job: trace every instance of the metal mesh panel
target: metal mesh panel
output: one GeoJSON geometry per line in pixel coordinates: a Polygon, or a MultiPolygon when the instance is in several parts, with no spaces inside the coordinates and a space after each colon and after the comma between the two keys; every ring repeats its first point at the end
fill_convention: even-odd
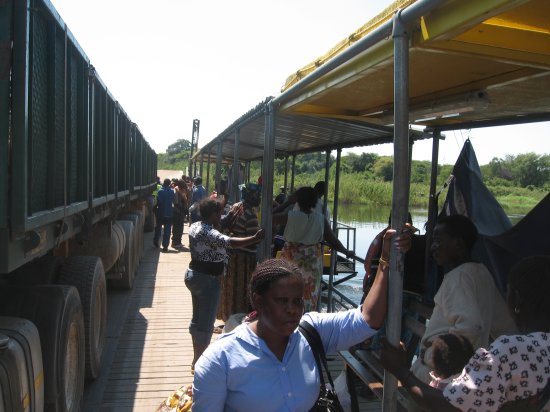
{"type": "Polygon", "coordinates": [[[93,164],[94,168],[93,175],[94,180],[93,185],[94,189],[93,193],[95,198],[100,195],[100,187],[101,173],[99,160],[101,143],[99,137],[101,132],[100,127],[101,105],[101,97],[99,91],[99,89],[95,83],[94,85],[94,94],[93,117],[93,164]]]}
{"type": "Polygon", "coordinates": [[[105,95],[103,90],[95,83],[94,108],[94,145],[94,197],[103,196],[106,194],[105,179],[105,108],[105,95]]]}
{"type": "Polygon", "coordinates": [[[118,191],[122,191],[127,189],[127,179],[128,167],[126,153],[129,136],[128,137],[129,129],[129,125],[127,120],[124,115],[120,114],[119,117],[118,130],[119,128],[118,137],[118,191]]]}
{"type": "Polygon", "coordinates": [[[107,131],[106,135],[107,139],[106,143],[107,145],[107,164],[108,176],[107,174],[108,182],[108,193],[111,194],[115,193],[115,156],[116,152],[115,143],[114,117],[115,109],[115,105],[113,101],[109,98],[107,103],[107,131]]]}
{"type": "Polygon", "coordinates": [[[136,144],[135,146],[137,132],[135,126],[132,126],[130,134],[129,147],[129,168],[128,166],[129,174],[129,187],[132,191],[135,183],[135,171],[136,149],[136,144]]]}
{"type": "Polygon", "coordinates": [[[71,53],[68,84],[69,89],[68,106],[69,111],[68,114],[68,164],[67,168],[68,176],[68,204],[75,203],[78,199],[77,189],[78,177],[77,158],[78,160],[78,138],[77,134],[78,130],[77,125],[77,99],[78,95],[77,91],[78,83],[78,63],[73,53],[71,53]]]}
{"type": "Polygon", "coordinates": [[[142,147],[143,139],[142,134],[138,132],[136,138],[137,136],[136,143],[136,180],[135,185],[138,186],[142,186],[143,163],[142,159],[143,161],[142,147]]]}
{"type": "Polygon", "coordinates": [[[47,192],[48,188],[47,181],[48,127],[47,98],[48,82],[47,27],[46,23],[39,13],[33,13],[30,63],[31,73],[32,93],[30,97],[30,115],[29,152],[28,172],[30,181],[29,203],[29,215],[47,208],[47,192]]]}
{"type": "Polygon", "coordinates": [[[53,206],[62,206],[64,203],[64,191],[65,143],[65,134],[64,127],[65,115],[64,111],[65,99],[64,95],[65,90],[64,86],[65,80],[65,47],[64,32],[59,32],[55,37],[54,76],[55,76],[54,99],[54,105],[55,109],[54,118],[54,133],[53,137],[54,161],[53,165],[49,165],[53,168],[53,177],[52,186],[49,190],[53,190],[53,206]]]}

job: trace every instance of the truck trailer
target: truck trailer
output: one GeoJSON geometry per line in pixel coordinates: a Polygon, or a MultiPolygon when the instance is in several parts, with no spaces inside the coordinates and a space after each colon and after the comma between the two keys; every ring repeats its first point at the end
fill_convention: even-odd
{"type": "Polygon", "coordinates": [[[48,0],[0,0],[0,411],[79,411],[85,382],[100,376],[107,318],[107,288],[130,289],[142,254],[144,230],[153,230],[152,192],[156,185],[157,157],[135,124],[112,95],[65,23],[48,0]]]}

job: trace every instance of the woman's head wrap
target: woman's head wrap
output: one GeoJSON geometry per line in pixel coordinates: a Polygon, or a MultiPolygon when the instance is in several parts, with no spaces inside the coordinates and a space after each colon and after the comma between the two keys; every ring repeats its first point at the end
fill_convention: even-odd
{"type": "Polygon", "coordinates": [[[255,203],[259,204],[261,197],[261,186],[257,184],[250,182],[239,186],[241,190],[241,197],[245,202],[250,203],[255,203]]]}

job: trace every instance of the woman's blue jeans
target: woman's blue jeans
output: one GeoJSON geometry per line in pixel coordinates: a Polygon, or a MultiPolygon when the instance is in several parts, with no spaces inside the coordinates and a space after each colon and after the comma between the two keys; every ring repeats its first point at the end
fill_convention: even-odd
{"type": "Polygon", "coordinates": [[[209,345],[213,332],[213,327],[215,320],[220,298],[220,281],[219,277],[191,269],[188,269],[185,275],[185,284],[190,291],[192,296],[192,306],[193,312],[189,330],[196,344],[205,345],[209,345]]]}

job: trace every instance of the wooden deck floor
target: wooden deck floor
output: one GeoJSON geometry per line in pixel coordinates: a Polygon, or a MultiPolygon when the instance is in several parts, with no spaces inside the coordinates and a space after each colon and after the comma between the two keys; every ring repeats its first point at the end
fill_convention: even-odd
{"type": "MultiPolygon", "coordinates": [[[[190,369],[193,352],[188,327],[192,315],[191,296],[184,283],[184,274],[191,258],[188,250],[180,252],[171,249],[169,253],[163,253],[152,247],[152,234],[145,234],[144,253],[135,281],[133,290],[125,292],[108,291],[108,316],[107,339],[101,376],[95,381],[87,384],[83,404],[83,411],[154,411],[161,401],[182,385],[192,384],[190,369]]],[[[342,363],[338,356],[333,356],[329,366],[334,379],[342,369],[342,363]]],[[[379,402],[362,402],[361,411],[376,411],[381,409],[379,402]]]]}

